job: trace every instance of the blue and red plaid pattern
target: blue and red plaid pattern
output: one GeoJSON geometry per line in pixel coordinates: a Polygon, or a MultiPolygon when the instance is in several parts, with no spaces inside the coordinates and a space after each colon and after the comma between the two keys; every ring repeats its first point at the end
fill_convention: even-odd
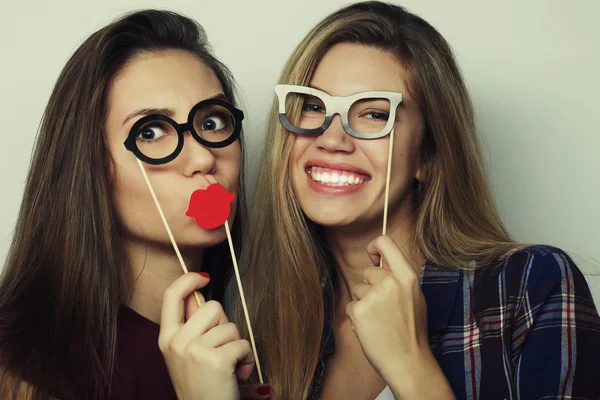
{"type": "MultiPolygon", "coordinates": [[[[466,271],[444,268],[426,262],[422,282],[422,289],[427,303],[429,336],[431,348],[458,399],[490,400],[499,399],[529,400],[538,399],[600,399],[600,318],[583,275],[567,254],[557,248],[539,245],[522,248],[505,257],[499,266],[466,271]]],[[[322,351],[313,382],[310,398],[318,399],[328,358],[336,350],[329,319],[325,323],[322,351]]],[[[326,301],[326,316],[331,311],[326,301]]],[[[332,285],[325,285],[326,292],[332,285]]]]}

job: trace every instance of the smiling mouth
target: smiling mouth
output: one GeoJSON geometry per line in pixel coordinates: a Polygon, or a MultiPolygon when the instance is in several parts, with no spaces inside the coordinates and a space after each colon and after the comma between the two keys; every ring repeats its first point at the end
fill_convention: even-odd
{"type": "Polygon", "coordinates": [[[326,186],[355,186],[362,185],[370,180],[370,177],[359,173],[341,170],[319,167],[315,166],[307,167],[305,171],[312,180],[326,186]]]}

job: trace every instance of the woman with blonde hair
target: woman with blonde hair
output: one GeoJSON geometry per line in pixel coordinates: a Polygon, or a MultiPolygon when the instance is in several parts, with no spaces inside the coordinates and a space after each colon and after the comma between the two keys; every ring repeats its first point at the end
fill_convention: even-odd
{"type": "Polygon", "coordinates": [[[314,27],[291,54],[276,86],[277,97],[270,115],[255,200],[254,230],[247,260],[246,289],[265,379],[282,398],[411,399],[599,398],[600,390],[596,363],[600,356],[600,320],[584,277],[565,252],[544,245],[525,246],[514,241],[501,222],[486,177],[474,121],[473,106],[450,46],[430,24],[399,6],[378,2],[352,4],[330,15],[314,27]],[[386,235],[381,235],[386,193],[388,146],[393,146],[386,235]]]}

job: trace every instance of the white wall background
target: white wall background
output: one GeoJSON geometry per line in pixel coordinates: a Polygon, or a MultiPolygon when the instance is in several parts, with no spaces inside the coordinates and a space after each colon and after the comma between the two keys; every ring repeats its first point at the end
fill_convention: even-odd
{"type": "MultiPolygon", "coordinates": [[[[600,306],[600,152],[600,23],[600,0],[575,0],[568,3],[561,0],[496,1],[484,0],[405,0],[401,4],[425,18],[445,36],[454,48],[472,93],[484,142],[491,180],[502,215],[509,229],[521,241],[553,244],[568,251],[586,274],[596,301],[600,306]]],[[[272,88],[289,53],[314,24],[328,13],[346,4],[347,0],[265,0],[241,1],[126,0],[78,1],[72,0],[32,1],[1,0],[0,35],[0,269],[4,263],[21,198],[33,143],[42,112],[61,69],[74,50],[86,37],[124,12],[141,8],[167,8],[184,13],[200,22],[206,29],[218,57],[230,67],[243,91],[243,107],[247,116],[246,128],[250,177],[254,177],[258,150],[262,142],[265,117],[273,97],[272,88]]]]}

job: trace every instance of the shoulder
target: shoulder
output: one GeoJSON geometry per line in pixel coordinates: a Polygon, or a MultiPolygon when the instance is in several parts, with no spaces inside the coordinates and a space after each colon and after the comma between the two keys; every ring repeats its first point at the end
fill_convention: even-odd
{"type": "Polygon", "coordinates": [[[540,269],[545,270],[547,275],[552,274],[555,278],[560,276],[567,269],[581,273],[570,257],[563,249],[549,245],[537,244],[539,245],[533,245],[518,247],[501,258],[500,260],[503,261],[508,272],[512,270],[518,271],[522,269],[526,270],[531,269],[536,270],[540,269]]]}
{"type": "Polygon", "coordinates": [[[578,310],[598,316],[589,287],[582,272],[564,250],[550,245],[532,245],[516,248],[501,258],[499,264],[494,267],[484,267],[476,273],[475,285],[477,294],[493,293],[505,303],[527,303],[528,310],[534,310],[538,308],[548,308],[578,310]]]}
{"type": "Polygon", "coordinates": [[[547,245],[533,245],[518,249],[506,256],[502,272],[506,277],[508,282],[519,281],[519,285],[531,295],[537,293],[543,294],[558,293],[572,294],[576,291],[590,293],[583,274],[567,253],[559,248],[547,245]]]}

